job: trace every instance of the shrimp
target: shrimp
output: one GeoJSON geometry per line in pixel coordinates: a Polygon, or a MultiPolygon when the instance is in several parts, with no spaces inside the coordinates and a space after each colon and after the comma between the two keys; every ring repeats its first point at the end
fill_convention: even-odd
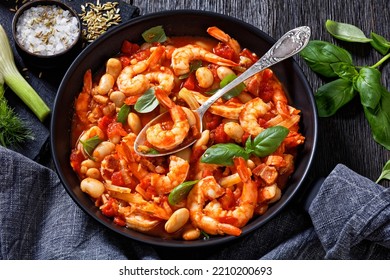
{"type": "MultiPolygon", "coordinates": [[[[239,117],[239,115],[245,105],[241,104],[230,102],[232,103],[226,104],[213,104],[209,109],[209,110],[212,114],[224,117],[224,118],[237,120],[239,117]]],[[[200,93],[195,91],[191,91],[196,99],[200,104],[202,104],[206,102],[208,98],[200,93]]]]}
{"type": "Polygon", "coordinates": [[[119,90],[127,96],[139,95],[145,92],[149,87],[149,81],[146,76],[141,73],[145,72],[149,67],[156,65],[164,53],[164,47],[158,46],[153,52],[148,59],[140,61],[133,65],[129,65],[124,68],[120,73],[116,81],[119,90]]]}
{"type": "Polygon", "coordinates": [[[197,183],[190,192],[187,198],[187,206],[190,211],[190,217],[192,222],[195,227],[199,228],[209,234],[218,235],[228,234],[236,236],[241,235],[241,228],[252,218],[257,201],[257,186],[251,179],[251,173],[247,167],[244,159],[240,157],[234,159],[234,163],[242,183],[243,187],[239,201],[237,206],[230,210],[225,210],[218,201],[225,193],[225,189],[218,184],[213,176],[209,176],[204,178],[197,183]]]}
{"type": "Polygon", "coordinates": [[[239,116],[239,120],[240,124],[245,131],[253,136],[255,136],[262,132],[265,128],[262,128],[258,122],[258,118],[265,115],[269,111],[271,107],[270,105],[264,102],[261,98],[257,97],[245,103],[243,108],[239,116]]]}
{"type": "Polygon", "coordinates": [[[149,143],[156,148],[162,150],[170,150],[176,147],[182,143],[186,137],[189,131],[190,127],[189,122],[185,113],[181,106],[177,105],[161,90],[156,90],[155,94],[157,98],[162,104],[164,107],[168,108],[173,124],[171,129],[164,129],[164,123],[158,123],[148,128],[146,132],[146,138],[149,143]]]}
{"type": "Polygon", "coordinates": [[[198,46],[194,45],[188,45],[175,49],[172,54],[171,65],[173,70],[176,75],[182,75],[190,72],[190,62],[197,59],[203,60],[222,66],[237,66],[238,64],[230,60],[221,57],[198,46]]]}
{"type": "Polygon", "coordinates": [[[126,226],[129,228],[134,229],[138,231],[145,232],[147,232],[151,230],[157,226],[161,221],[162,220],[152,217],[149,215],[140,211],[139,211],[131,213],[125,216],[126,226]]]}
{"type": "Polygon", "coordinates": [[[176,187],[180,184],[184,182],[187,177],[189,170],[189,162],[179,157],[172,155],[171,157],[170,155],[169,171],[166,175],[162,175],[157,173],[151,173],[150,178],[151,186],[155,188],[158,194],[165,194],[169,193],[172,189],[176,187]]]}
{"type": "Polygon", "coordinates": [[[223,31],[217,27],[213,26],[214,27],[210,27],[207,29],[207,33],[215,38],[220,41],[224,43],[230,47],[234,52],[235,53],[235,57],[239,57],[239,56],[241,49],[241,48],[238,42],[223,31]]]}
{"type": "Polygon", "coordinates": [[[85,72],[83,80],[83,87],[81,92],[75,101],[75,108],[76,114],[82,123],[86,124],[89,123],[88,117],[89,105],[91,99],[92,85],[92,74],[91,69],[89,69],[85,72]]]}
{"type": "Polygon", "coordinates": [[[164,67],[160,67],[159,71],[153,71],[145,74],[146,79],[151,83],[157,83],[159,88],[160,88],[164,91],[169,94],[173,89],[175,85],[175,78],[172,72],[169,68],[164,67]]]}

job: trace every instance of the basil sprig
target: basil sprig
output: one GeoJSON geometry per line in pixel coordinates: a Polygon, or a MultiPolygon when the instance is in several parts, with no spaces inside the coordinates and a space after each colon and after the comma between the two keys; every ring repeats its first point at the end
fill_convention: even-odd
{"type": "Polygon", "coordinates": [[[252,153],[260,157],[264,157],[273,153],[280,145],[289,133],[289,129],[285,127],[281,126],[275,126],[266,129],[256,136],[253,140],[249,137],[246,142],[244,147],[234,143],[222,143],[214,145],[208,148],[204,153],[201,158],[201,162],[205,163],[216,164],[220,165],[227,166],[233,165],[233,157],[242,157],[247,160],[252,153]]]}
{"type": "Polygon", "coordinates": [[[346,50],[328,42],[315,40],[309,42],[305,49],[300,52],[301,55],[313,71],[327,78],[334,78],[317,89],[315,96],[319,117],[328,117],[333,115],[342,107],[351,101],[355,96],[359,96],[366,118],[370,126],[374,140],[390,151],[390,92],[381,84],[381,72],[378,68],[390,57],[390,41],[375,33],[371,32],[370,38],[366,37],[362,30],[355,26],[348,24],[328,20],[325,25],[326,29],[331,35],[340,40],[356,43],[369,43],[383,56],[378,62],[371,66],[358,66],[353,63],[351,54],[346,50]]]}

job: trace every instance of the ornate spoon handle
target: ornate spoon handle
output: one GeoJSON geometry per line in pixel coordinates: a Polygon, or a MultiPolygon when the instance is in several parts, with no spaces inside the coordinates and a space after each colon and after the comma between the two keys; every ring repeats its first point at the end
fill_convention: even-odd
{"type": "Polygon", "coordinates": [[[271,66],[296,54],[306,46],[309,41],[311,32],[309,26],[302,26],[287,32],[254,64],[239,76],[227,85],[218,91],[196,110],[202,119],[204,114],[212,104],[230,90],[242,82],[259,72],[271,66]]]}

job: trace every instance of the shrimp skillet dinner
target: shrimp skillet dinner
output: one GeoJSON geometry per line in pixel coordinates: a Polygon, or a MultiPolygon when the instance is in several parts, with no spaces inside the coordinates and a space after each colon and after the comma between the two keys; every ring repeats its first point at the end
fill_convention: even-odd
{"type": "Polygon", "coordinates": [[[258,60],[258,56],[245,48],[218,27],[207,28],[209,37],[167,37],[157,42],[147,40],[143,43],[123,42],[120,52],[106,61],[102,71],[96,73],[86,70],[83,87],[75,101],[71,135],[73,144],[70,159],[71,166],[80,179],[80,187],[94,202],[104,215],[112,218],[115,224],[167,239],[195,240],[213,235],[240,235],[244,226],[254,217],[265,213],[270,205],[279,200],[290,176],[294,171],[294,162],[299,147],[306,139],[299,131],[300,111],[289,104],[283,86],[271,69],[263,70],[229,92],[209,108],[204,117],[204,131],[198,131],[195,118],[192,112],[208,99],[213,93],[239,75],[258,60]],[[139,147],[138,154],[134,149],[134,142],[142,127],[152,119],[164,111],[170,112],[167,119],[150,127],[147,132],[145,145],[139,147]],[[196,144],[169,156],[145,157],[141,154],[167,151],[194,140],[196,144]]]}

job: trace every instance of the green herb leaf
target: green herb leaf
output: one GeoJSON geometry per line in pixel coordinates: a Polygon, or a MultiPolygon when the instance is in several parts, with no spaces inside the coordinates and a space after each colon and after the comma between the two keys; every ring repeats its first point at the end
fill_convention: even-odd
{"type": "Polygon", "coordinates": [[[170,193],[168,197],[168,200],[169,204],[174,205],[175,205],[182,201],[188,194],[193,187],[199,180],[196,180],[192,181],[187,181],[179,185],[173,189],[170,193]]]}
{"type": "Polygon", "coordinates": [[[120,110],[117,117],[117,121],[123,124],[125,124],[127,121],[128,114],[130,113],[131,109],[130,105],[124,104],[120,109],[120,110]]]}
{"type": "Polygon", "coordinates": [[[390,159],[384,166],[380,175],[376,182],[377,183],[378,183],[382,180],[385,179],[390,180],[390,159]]]}
{"type": "Polygon", "coordinates": [[[312,70],[326,77],[335,77],[337,76],[330,64],[341,62],[348,64],[352,64],[352,58],[350,53],[344,49],[324,41],[313,40],[308,43],[308,45],[299,53],[302,57],[307,63],[312,70]]]}
{"type": "Polygon", "coordinates": [[[147,113],[153,111],[159,105],[159,101],[157,99],[155,95],[155,92],[153,88],[149,88],[141,97],[139,97],[134,107],[135,110],[140,113],[147,113]]]}
{"type": "Polygon", "coordinates": [[[185,79],[189,77],[190,74],[194,72],[199,68],[202,66],[202,61],[200,60],[195,60],[190,63],[190,71],[187,73],[180,76],[179,75],[179,80],[185,79]]]}
{"type": "Polygon", "coordinates": [[[368,107],[372,109],[375,109],[379,102],[381,95],[382,88],[380,78],[381,80],[381,72],[375,68],[363,67],[359,72],[358,76],[355,80],[354,85],[356,89],[360,94],[361,102],[363,106],[368,107]]]}
{"type": "Polygon", "coordinates": [[[353,83],[350,81],[342,79],[337,79],[322,86],[318,89],[315,95],[315,99],[319,116],[322,117],[327,117],[331,116],[337,112],[337,110],[352,100],[356,94],[353,87],[353,83]]]}
{"type": "MultiPolygon", "coordinates": [[[[222,96],[223,99],[228,100],[234,97],[239,95],[245,88],[246,87],[244,83],[241,83],[237,85],[237,86],[230,90],[222,96]]],[[[224,87],[238,77],[234,74],[230,74],[225,77],[225,78],[221,80],[220,84],[220,88],[222,88],[224,87]]]]}
{"type": "Polygon", "coordinates": [[[205,163],[216,164],[220,165],[227,166],[233,165],[233,157],[242,157],[248,160],[249,155],[244,148],[236,144],[232,143],[221,143],[212,146],[207,149],[204,153],[201,158],[201,162],[205,163]]]}
{"type": "Polygon", "coordinates": [[[373,47],[380,53],[385,56],[388,52],[390,48],[390,42],[385,39],[384,37],[377,34],[373,32],[371,32],[371,38],[374,39],[370,42],[373,47]]]}
{"type": "Polygon", "coordinates": [[[87,155],[91,158],[93,158],[92,155],[93,151],[97,146],[99,144],[104,140],[100,139],[96,134],[95,136],[90,138],[85,141],[80,140],[80,142],[83,146],[83,148],[87,155]]]}
{"type": "Polygon", "coordinates": [[[389,111],[390,105],[390,93],[382,86],[381,94],[381,98],[376,108],[372,109],[368,107],[363,106],[366,118],[369,122],[372,134],[375,141],[390,151],[390,109],[389,111]]]}
{"type": "Polygon", "coordinates": [[[330,20],[326,20],[325,26],[328,32],[334,37],[343,41],[352,42],[364,43],[373,41],[372,40],[372,39],[366,37],[362,30],[359,28],[353,25],[334,21],[330,20]]]}
{"type": "Polygon", "coordinates": [[[147,151],[147,154],[160,154],[160,152],[155,149],[151,148],[147,151]]]}
{"type": "Polygon", "coordinates": [[[167,39],[165,32],[162,26],[156,26],[149,29],[142,33],[142,36],[146,42],[150,43],[159,42],[161,43],[166,41],[167,39]]]}
{"type": "Polygon", "coordinates": [[[289,133],[289,129],[285,127],[281,126],[273,126],[275,127],[270,127],[266,129],[256,136],[254,140],[253,139],[254,152],[257,156],[262,157],[267,156],[272,153],[277,149],[288,134],[289,133]]]}
{"type": "Polygon", "coordinates": [[[23,121],[15,112],[12,108],[8,106],[7,100],[2,96],[0,94],[0,145],[7,147],[14,147],[14,148],[18,147],[27,140],[34,140],[33,133],[23,121]]]}
{"type": "Polygon", "coordinates": [[[356,70],[355,66],[352,65],[348,63],[342,62],[337,62],[339,63],[334,63],[330,64],[331,67],[336,75],[341,78],[351,81],[359,75],[358,71],[356,70]]]}

